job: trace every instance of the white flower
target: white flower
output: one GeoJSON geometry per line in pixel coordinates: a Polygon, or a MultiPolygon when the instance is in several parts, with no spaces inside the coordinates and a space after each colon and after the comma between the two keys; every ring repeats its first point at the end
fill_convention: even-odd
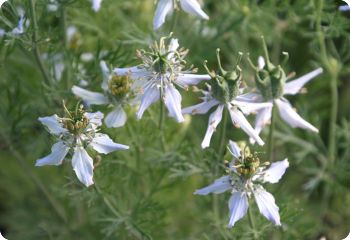
{"type": "Polygon", "coordinates": [[[127,75],[118,76],[110,72],[105,62],[101,60],[100,64],[103,75],[103,81],[101,87],[105,92],[101,93],[89,91],[77,86],[72,86],[72,92],[77,96],[83,99],[86,104],[91,105],[100,105],[109,104],[113,109],[107,116],[105,119],[105,123],[107,127],[119,127],[123,126],[126,122],[127,118],[126,112],[124,110],[124,106],[128,104],[132,104],[136,103],[131,98],[133,95],[133,88],[131,84],[130,80],[127,75]]]}
{"type": "MultiPolygon", "coordinates": [[[[2,236],[1,231],[0,233],[0,240],[8,240],[2,236]]],[[[1,2],[0,6],[1,8],[1,4],[2,4],[1,2]]]]}
{"type": "Polygon", "coordinates": [[[273,106],[271,103],[259,103],[248,101],[246,101],[240,97],[239,93],[243,90],[239,88],[241,81],[241,71],[238,65],[233,71],[225,71],[221,65],[219,53],[220,49],[217,49],[217,56],[219,68],[220,71],[216,73],[211,72],[205,64],[206,68],[211,77],[210,85],[207,83],[208,91],[200,91],[205,95],[201,99],[204,101],[196,105],[185,108],[182,111],[183,114],[206,114],[212,107],[217,106],[217,108],[209,117],[207,130],[204,138],[201,144],[202,148],[207,148],[210,144],[211,138],[222,118],[223,111],[228,110],[233,124],[237,127],[242,128],[249,136],[257,141],[259,145],[263,145],[264,143],[257,133],[250,124],[245,117],[244,114],[254,112],[260,109],[273,106]]]}
{"type": "Polygon", "coordinates": [[[202,10],[200,5],[197,0],[159,0],[158,3],[155,14],[153,22],[153,27],[155,30],[159,28],[163,25],[168,14],[170,14],[176,7],[176,3],[179,2],[181,7],[184,11],[188,13],[199,17],[203,19],[208,20],[209,18],[207,14],[202,10]]]}
{"type": "MultiPolygon", "coordinates": [[[[278,108],[281,118],[291,126],[306,129],[314,132],[318,132],[318,129],[303,119],[293,108],[289,102],[284,96],[287,95],[295,95],[301,91],[304,85],[314,78],[319,75],[323,72],[323,68],[319,68],[301,77],[291,81],[287,82],[281,89],[281,94],[276,96],[275,98],[268,99],[264,98],[261,92],[253,93],[249,93],[241,96],[239,100],[254,102],[259,102],[264,100],[273,103],[278,108]]],[[[255,126],[255,129],[259,134],[264,126],[270,123],[271,116],[272,112],[272,105],[265,108],[259,110],[257,114],[255,126]]],[[[265,66],[265,61],[261,56],[259,59],[259,69],[263,69],[265,66]]]]}
{"type": "Polygon", "coordinates": [[[137,91],[137,98],[140,98],[141,103],[136,115],[138,119],[142,118],[143,114],[148,107],[160,99],[163,101],[168,110],[170,116],[175,118],[177,122],[183,122],[184,120],[181,110],[181,104],[182,98],[175,86],[187,89],[189,85],[193,85],[197,84],[201,81],[210,79],[210,75],[196,75],[190,70],[184,70],[184,58],[188,52],[182,49],[178,50],[179,46],[177,39],[171,39],[170,44],[165,46],[165,38],[162,38],[159,44],[155,44],[151,50],[153,52],[139,51],[138,56],[142,59],[143,64],[135,67],[125,68],[117,68],[113,71],[118,75],[128,76],[135,80],[134,86],[137,91]]]}
{"type": "Polygon", "coordinates": [[[21,17],[20,18],[17,25],[14,29],[12,29],[11,33],[14,35],[20,35],[24,33],[24,20],[25,22],[24,14],[19,16],[21,17]]]}
{"type": "Polygon", "coordinates": [[[201,91],[204,95],[204,97],[200,98],[204,101],[196,105],[185,108],[182,111],[183,114],[204,114],[208,112],[212,107],[217,106],[217,108],[209,117],[208,125],[206,133],[201,145],[203,149],[209,147],[212,136],[222,119],[222,115],[225,107],[228,110],[233,124],[237,127],[241,127],[250,137],[256,140],[259,145],[263,145],[264,143],[257,133],[250,124],[245,117],[243,113],[256,111],[260,109],[272,106],[272,103],[257,103],[253,102],[245,101],[238,96],[234,99],[228,102],[222,102],[215,98],[211,90],[211,86],[208,85],[208,91],[201,91]]]}
{"type": "Polygon", "coordinates": [[[229,175],[224,176],[216,180],[210,185],[198,190],[193,194],[206,195],[210,193],[218,194],[230,190],[232,194],[231,198],[229,200],[229,205],[230,217],[228,227],[233,227],[235,223],[246,215],[249,205],[248,199],[254,196],[255,201],[257,204],[261,214],[276,225],[281,225],[278,206],[275,203],[274,197],[264,189],[261,183],[277,183],[282,177],[289,165],[289,163],[287,159],[278,162],[272,163],[270,167],[266,169],[267,164],[261,164],[259,159],[257,156],[250,154],[241,154],[241,150],[235,142],[230,141],[229,146],[230,151],[233,156],[233,160],[228,169],[229,175]]]}
{"type": "Polygon", "coordinates": [[[102,0],[92,0],[92,8],[95,12],[99,11],[99,8],[100,10],[102,0]]]}
{"type": "Polygon", "coordinates": [[[101,112],[89,113],[83,111],[82,106],[74,112],[69,112],[66,110],[67,117],[61,118],[55,115],[39,118],[39,120],[43,125],[47,127],[48,131],[58,139],[58,142],[52,146],[50,154],[36,161],[36,166],[53,165],[60,165],[70,151],[73,151],[72,164],[74,170],[80,182],[87,186],[93,185],[93,160],[84,148],[89,147],[102,154],[106,154],[118,150],[124,150],[129,148],[128,146],[112,142],[108,135],[97,132],[102,123],[103,115],[101,112]]]}

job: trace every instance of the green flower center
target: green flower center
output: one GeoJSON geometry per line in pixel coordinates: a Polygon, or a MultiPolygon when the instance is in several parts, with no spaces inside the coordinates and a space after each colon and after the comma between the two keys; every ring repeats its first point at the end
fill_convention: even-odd
{"type": "Polygon", "coordinates": [[[89,123],[89,119],[84,115],[85,112],[83,108],[83,105],[79,105],[81,106],[75,110],[77,111],[73,112],[69,111],[65,108],[66,114],[66,116],[62,121],[64,128],[65,128],[71,133],[75,135],[81,134],[86,128],[87,127],[89,123]]]}
{"type": "Polygon", "coordinates": [[[125,97],[130,90],[131,86],[129,76],[127,75],[123,76],[119,76],[115,75],[109,80],[108,84],[108,88],[111,94],[118,99],[121,99],[125,97]]]}
{"type": "Polygon", "coordinates": [[[260,165],[260,160],[257,156],[253,155],[251,155],[244,157],[245,158],[240,157],[240,163],[236,168],[237,172],[242,176],[245,178],[249,178],[253,176],[256,172],[260,165]]]}

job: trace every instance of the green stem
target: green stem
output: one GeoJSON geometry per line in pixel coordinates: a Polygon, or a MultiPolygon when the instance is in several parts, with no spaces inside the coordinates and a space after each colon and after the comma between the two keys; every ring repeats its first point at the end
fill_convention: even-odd
{"type": "Polygon", "coordinates": [[[35,6],[35,0],[29,0],[30,4],[31,21],[32,21],[33,26],[32,43],[32,47],[33,53],[35,57],[37,63],[44,79],[45,83],[48,85],[50,85],[50,79],[49,74],[48,74],[41,58],[41,55],[37,44],[38,42],[38,27],[36,15],[35,6]]]}
{"type": "MultiPolygon", "coordinates": [[[[252,212],[251,207],[250,207],[248,209],[248,217],[250,226],[253,234],[253,238],[254,240],[258,240],[259,239],[258,236],[258,232],[256,231],[255,224],[252,212]]],[[[250,206],[251,206],[251,204],[249,204],[250,206]]]]}
{"type": "Polygon", "coordinates": [[[165,141],[163,128],[164,122],[164,118],[165,108],[163,100],[163,95],[162,86],[160,89],[160,107],[159,120],[159,124],[160,138],[162,150],[165,151],[165,141]]]}
{"type": "Polygon", "coordinates": [[[273,162],[274,154],[273,155],[274,143],[274,139],[275,121],[276,116],[275,111],[275,105],[274,102],[271,111],[271,122],[269,130],[268,143],[268,161],[273,162]]]}
{"type": "MultiPolygon", "coordinates": [[[[224,157],[224,153],[226,136],[227,115],[227,111],[225,108],[223,111],[223,120],[221,126],[220,140],[219,145],[218,158],[218,162],[222,162],[224,157]]],[[[220,218],[220,217],[218,205],[218,198],[217,194],[213,194],[213,209],[214,215],[218,221],[220,218]]],[[[218,174],[219,168],[219,164],[216,164],[215,167],[214,174],[214,176],[215,178],[218,174]]]]}
{"type": "Polygon", "coordinates": [[[104,195],[96,183],[95,181],[94,186],[94,187],[96,191],[107,207],[116,217],[120,218],[121,216],[121,215],[118,210],[117,210],[106,196],[104,196],[104,195]]]}
{"type": "Polygon", "coordinates": [[[324,34],[322,30],[321,19],[321,15],[323,10],[324,0],[319,0],[317,11],[316,22],[316,27],[319,45],[320,46],[321,58],[322,61],[330,75],[330,82],[331,104],[329,132],[328,156],[330,164],[334,164],[336,157],[336,127],[338,111],[338,103],[339,99],[338,94],[337,82],[339,71],[336,60],[328,58],[324,34]]]}

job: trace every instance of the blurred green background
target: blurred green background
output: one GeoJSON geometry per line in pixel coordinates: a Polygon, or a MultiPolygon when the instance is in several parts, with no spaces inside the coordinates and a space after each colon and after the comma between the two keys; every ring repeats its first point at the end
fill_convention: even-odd
{"type": "MultiPolygon", "coordinates": [[[[229,193],[221,194],[215,199],[211,196],[196,196],[192,193],[224,174],[223,161],[218,159],[219,134],[214,134],[211,148],[202,151],[200,143],[207,127],[208,114],[186,118],[186,123],[178,124],[171,118],[166,118],[164,130],[167,151],[161,150],[158,127],[159,104],[154,104],[140,122],[135,119],[135,109],[128,109],[128,121],[126,127],[115,129],[101,128],[118,142],[130,145],[130,150],[104,156],[94,172],[95,187],[85,188],[76,178],[69,161],[58,167],[34,168],[35,160],[48,154],[54,141],[37,119],[42,116],[62,113],[62,99],[73,107],[77,100],[70,91],[71,86],[86,81],[90,90],[99,91],[102,78],[99,66],[101,58],[114,67],[134,66],[139,63],[135,56],[136,49],[145,48],[154,41],[172,31],[182,46],[189,49],[188,62],[199,68],[199,73],[204,73],[203,62],[207,58],[210,68],[216,68],[215,49],[221,49],[224,66],[228,68],[235,63],[238,51],[249,53],[253,60],[262,54],[260,35],[265,37],[273,62],[279,63],[282,50],[290,53],[290,59],[285,70],[300,76],[322,66],[325,72],[307,85],[307,93],[289,97],[299,114],[320,129],[319,134],[291,128],[278,119],[275,146],[275,160],[289,159],[290,167],[280,183],[267,186],[280,208],[282,227],[277,228],[260,215],[256,205],[252,205],[260,239],[344,239],[350,230],[350,161],[350,109],[348,105],[350,98],[350,12],[339,12],[338,7],[344,2],[335,0],[204,0],[204,9],[210,17],[210,21],[202,21],[181,11],[170,17],[160,31],[152,32],[152,21],[155,8],[154,0],[103,0],[100,12],[92,11],[90,2],[79,0],[35,1],[35,9],[38,25],[38,40],[36,44],[43,60],[46,79],[36,60],[32,36],[34,31],[29,1],[8,0],[0,10],[0,27],[9,33],[16,26],[23,9],[26,22],[22,35],[5,34],[0,41],[0,230],[8,240],[69,239],[252,239],[247,217],[239,221],[233,229],[227,229],[229,193]],[[77,30],[72,39],[67,38],[66,32],[73,25],[77,30]],[[336,128],[332,130],[331,112],[336,107],[336,128]],[[335,153],[330,152],[331,138],[335,141],[335,153]],[[56,4],[56,11],[48,11],[48,4],[56,4]],[[61,78],[54,70],[64,66],[61,78]],[[86,61],[86,52],[92,57],[86,61]],[[217,206],[220,213],[213,214],[217,206]]],[[[248,139],[244,133],[228,124],[227,138],[237,141],[248,139]]],[[[242,67],[246,85],[253,87],[254,73],[244,59],[242,67]]],[[[199,102],[198,95],[182,90],[183,107],[199,102]]],[[[106,113],[108,108],[92,107],[106,113]]],[[[256,151],[266,152],[266,148],[257,147],[256,151]]],[[[263,139],[267,138],[267,128],[262,134],[263,139]]]]}

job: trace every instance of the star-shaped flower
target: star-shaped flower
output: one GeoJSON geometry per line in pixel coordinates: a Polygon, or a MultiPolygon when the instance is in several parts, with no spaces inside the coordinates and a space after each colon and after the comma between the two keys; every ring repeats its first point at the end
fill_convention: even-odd
{"type": "Polygon", "coordinates": [[[204,80],[209,80],[211,76],[193,74],[195,71],[191,69],[185,69],[185,65],[186,63],[184,59],[188,51],[183,49],[179,49],[178,39],[171,39],[168,46],[165,42],[167,38],[161,38],[160,42],[151,47],[151,51],[147,52],[143,50],[138,51],[138,57],[144,62],[141,65],[128,68],[117,68],[113,71],[119,76],[128,76],[135,81],[134,84],[137,97],[140,98],[141,103],[136,115],[138,119],[142,118],[143,114],[148,107],[160,99],[163,101],[168,110],[170,116],[175,118],[177,122],[183,122],[184,120],[181,110],[181,104],[182,98],[175,86],[185,89],[187,89],[189,85],[194,85],[204,80]]]}
{"type": "Polygon", "coordinates": [[[106,154],[118,150],[124,150],[129,148],[128,146],[116,143],[107,135],[98,132],[99,128],[102,124],[103,115],[101,112],[89,113],[84,111],[82,104],[74,112],[68,111],[65,107],[66,116],[61,118],[56,115],[45,117],[40,117],[39,120],[43,125],[47,127],[48,131],[58,139],[58,142],[53,145],[51,149],[51,154],[36,161],[36,166],[53,165],[61,165],[68,153],[73,152],[72,159],[72,166],[78,178],[84,185],[89,186],[93,184],[93,160],[84,148],[89,147],[102,154],[106,154]]]}
{"type": "Polygon", "coordinates": [[[267,169],[268,163],[261,163],[259,158],[255,155],[241,150],[235,142],[230,141],[229,145],[229,149],[233,157],[233,159],[227,170],[228,174],[216,180],[210,185],[198,190],[193,194],[206,195],[210,193],[218,194],[230,190],[232,194],[229,200],[229,207],[230,217],[228,227],[233,227],[235,223],[246,215],[249,205],[248,199],[254,197],[261,214],[276,225],[281,225],[279,213],[279,209],[275,202],[273,195],[266,191],[261,184],[268,182],[271,183],[277,183],[284,174],[289,165],[289,163],[287,159],[273,163],[267,169]]]}

